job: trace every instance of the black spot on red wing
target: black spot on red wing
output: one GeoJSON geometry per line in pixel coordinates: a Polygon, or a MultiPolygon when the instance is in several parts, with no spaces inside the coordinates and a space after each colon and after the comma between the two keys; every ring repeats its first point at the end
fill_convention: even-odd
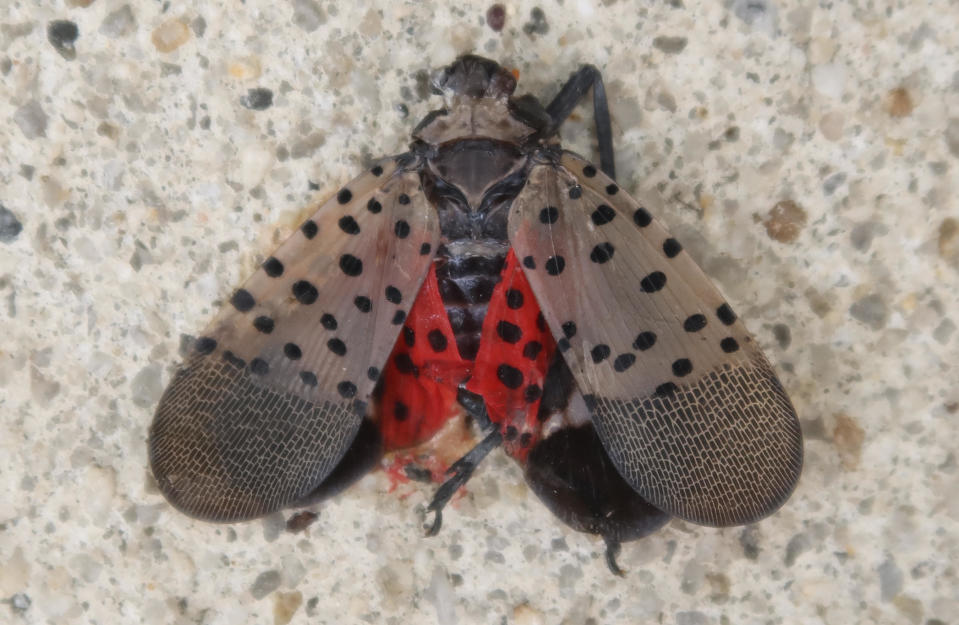
{"type": "Polygon", "coordinates": [[[269,373],[269,367],[268,363],[264,360],[260,358],[254,358],[250,363],[250,368],[251,372],[255,374],[260,376],[265,375],[269,373]]]}
{"type": "Polygon", "coordinates": [[[683,327],[686,332],[696,332],[706,327],[707,323],[707,318],[703,315],[698,313],[688,317],[683,323],[683,327]]]}
{"type": "Polygon", "coordinates": [[[275,326],[274,320],[267,316],[258,316],[253,320],[253,325],[260,333],[268,334],[272,332],[275,326]]]}
{"type": "Polygon", "coordinates": [[[262,266],[267,275],[271,277],[278,277],[283,274],[284,268],[283,263],[274,257],[270,257],[264,262],[262,266]]]}
{"type": "Polygon", "coordinates": [[[530,360],[535,360],[541,351],[543,347],[539,341],[532,340],[526,343],[523,349],[523,356],[530,360]]]}
{"type": "Polygon", "coordinates": [[[376,367],[369,367],[367,371],[367,376],[369,380],[373,381],[377,381],[380,375],[380,370],[376,367]]]}
{"type": "Polygon", "coordinates": [[[737,317],[731,308],[728,303],[724,303],[718,307],[716,312],[717,316],[723,324],[729,326],[736,322],[737,317]]]}
{"type": "Polygon", "coordinates": [[[508,388],[513,389],[518,389],[523,383],[523,375],[520,370],[505,363],[498,366],[497,371],[497,377],[502,384],[508,388]]]}
{"type": "Polygon", "coordinates": [[[582,189],[578,184],[569,188],[568,192],[569,198],[574,200],[579,199],[582,195],[582,189]]]}
{"type": "Polygon", "coordinates": [[[519,432],[515,426],[510,425],[506,429],[504,434],[504,438],[508,441],[512,441],[518,436],[519,432]]]}
{"type": "Polygon", "coordinates": [[[410,198],[407,194],[403,193],[398,196],[398,203],[402,205],[406,205],[410,204],[411,199],[410,198]]]}
{"type": "Polygon", "coordinates": [[[525,256],[522,262],[524,267],[533,271],[536,267],[535,261],[532,256],[525,256]]]}
{"type": "Polygon", "coordinates": [[[238,312],[246,312],[252,309],[255,305],[255,301],[252,295],[244,289],[238,289],[231,298],[231,303],[238,312]]]}
{"type": "Polygon", "coordinates": [[[307,385],[313,387],[317,387],[318,383],[317,377],[312,372],[306,371],[301,371],[299,375],[302,382],[307,385]]]}
{"type": "Polygon", "coordinates": [[[338,222],[339,227],[345,234],[356,235],[360,233],[360,229],[359,225],[353,217],[349,215],[347,215],[340,218],[338,222]]]}
{"type": "Polygon", "coordinates": [[[383,168],[378,165],[373,167],[370,171],[374,176],[379,177],[383,172],[383,168]]]}
{"type": "Polygon", "coordinates": [[[339,266],[343,273],[349,276],[353,277],[361,275],[363,270],[363,264],[360,259],[350,254],[343,254],[339,260],[339,266]]]}
{"type": "Polygon", "coordinates": [[[609,357],[611,351],[608,345],[600,344],[593,347],[590,353],[592,358],[593,362],[597,364],[603,361],[609,357]]]}
{"type": "Polygon", "coordinates": [[[325,329],[330,330],[336,330],[338,326],[337,320],[333,315],[328,313],[324,313],[320,320],[321,324],[325,329]]]}
{"type": "Polygon", "coordinates": [[[313,239],[318,232],[318,227],[316,223],[312,220],[308,220],[301,225],[301,231],[307,239],[313,239]]]}
{"type": "Polygon", "coordinates": [[[619,190],[616,184],[610,184],[606,186],[605,190],[607,194],[611,196],[615,195],[618,191],[619,190]]]}
{"type": "Polygon", "coordinates": [[[508,289],[506,292],[505,297],[507,305],[510,309],[516,310],[522,307],[524,303],[524,297],[521,291],[514,289],[508,289]]]}
{"type": "Polygon", "coordinates": [[[727,337],[721,340],[720,345],[722,349],[725,353],[732,353],[738,351],[739,345],[735,338],[731,337],[727,337]]]}
{"type": "Polygon", "coordinates": [[[591,165],[586,165],[583,169],[583,173],[587,178],[591,178],[595,176],[597,172],[596,168],[591,165]]]}
{"type": "Polygon", "coordinates": [[[402,295],[400,290],[391,285],[386,287],[385,292],[385,296],[388,301],[394,304],[400,304],[402,300],[402,295]]]}
{"type": "Polygon", "coordinates": [[[413,329],[408,326],[404,326],[402,329],[403,339],[406,346],[412,348],[415,343],[415,333],[413,329]]]}
{"type": "Polygon", "coordinates": [[[394,232],[397,237],[401,239],[405,239],[409,235],[410,231],[410,227],[408,223],[404,220],[398,220],[395,225],[394,232]]]}
{"type": "Polygon", "coordinates": [[[682,246],[676,239],[672,238],[667,238],[663,243],[663,250],[665,255],[669,258],[673,258],[679,254],[682,250],[682,246]]]}
{"type": "Polygon", "coordinates": [[[644,331],[637,336],[633,343],[633,348],[642,351],[650,349],[655,345],[657,338],[656,334],[650,331],[644,331]]]}
{"type": "Polygon", "coordinates": [[[215,339],[208,337],[200,337],[195,343],[195,349],[198,353],[206,355],[212,353],[216,349],[217,343],[215,339]]]}
{"type": "Polygon", "coordinates": [[[237,357],[237,356],[228,350],[223,353],[223,359],[229,363],[233,366],[237,368],[243,368],[247,365],[244,359],[237,357]]]}
{"type": "Polygon", "coordinates": [[[372,304],[370,298],[363,296],[357,296],[354,300],[354,304],[359,311],[367,314],[372,308],[372,304]]]}
{"type": "Polygon", "coordinates": [[[640,206],[635,212],[633,216],[634,222],[640,227],[645,227],[649,225],[652,221],[652,217],[648,211],[644,208],[640,206]]]}
{"type": "Polygon", "coordinates": [[[367,209],[370,213],[374,214],[378,214],[382,211],[382,207],[381,203],[374,198],[371,198],[367,204],[367,209]]]}
{"type": "Polygon", "coordinates": [[[608,241],[595,245],[590,254],[590,260],[595,263],[600,264],[606,263],[608,261],[614,256],[615,248],[608,241]]]}
{"type": "Polygon", "coordinates": [[[418,367],[413,362],[409,354],[404,352],[397,354],[394,358],[394,363],[400,373],[407,374],[418,375],[418,367]]]}
{"type": "Polygon", "coordinates": [[[551,275],[556,276],[562,273],[565,267],[565,259],[561,256],[555,256],[548,258],[545,264],[545,268],[548,274],[551,275]]]}
{"type": "Polygon", "coordinates": [[[522,331],[519,326],[504,320],[502,320],[497,323],[496,329],[498,336],[504,341],[508,343],[514,344],[520,341],[522,337],[522,331]]]}
{"type": "Polygon", "coordinates": [[[573,338],[577,332],[577,327],[574,321],[569,321],[562,324],[561,328],[566,338],[573,338]]]}
{"type": "Polygon", "coordinates": [[[284,352],[285,356],[291,360],[299,360],[302,356],[302,351],[299,346],[293,343],[286,343],[284,346],[284,352]]]}
{"type": "Polygon", "coordinates": [[[524,448],[529,447],[532,441],[532,435],[530,432],[526,432],[521,435],[519,440],[520,446],[524,448]]]}
{"type": "Polygon", "coordinates": [[[426,255],[430,253],[431,249],[431,244],[429,243],[423,243],[420,248],[420,255],[426,255]]]}
{"type": "Polygon", "coordinates": [[[667,382],[659,385],[655,390],[655,395],[661,397],[668,397],[673,395],[679,388],[672,382],[667,382]]]}
{"type": "Polygon", "coordinates": [[[448,340],[444,334],[438,329],[431,329],[427,336],[429,342],[432,350],[437,353],[445,351],[448,345],[448,340]]]}
{"type": "Polygon", "coordinates": [[[538,385],[534,384],[529,384],[524,391],[524,401],[528,403],[532,403],[538,400],[542,397],[542,389],[538,385]]]}
{"type": "Polygon", "coordinates": [[[666,285],[666,277],[664,273],[658,271],[654,271],[643,278],[640,283],[641,289],[644,292],[652,293],[660,290],[666,285]]]}
{"type": "Polygon", "coordinates": [[[635,355],[631,353],[624,353],[616,357],[613,363],[614,370],[618,372],[622,372],[627,370],[635,363],[636,359],[635,355]]]}
{"type": "Polygon", "coordinates": [[[352,382],[348,381],[341,381],[337,386],[337,390],[340,395],[344,398],[351,398],[355,396],[357,391],[357,387],[352,382]]]}
{"type": "Polygon", "coordinates": [[[394,404],[394,418],[398,421],[403,421],[407,419],[409,415],[409,413],[407,405],[400,401],[396,401],[394,404]]]}
{"type": "Polygon", "coordinates": [[[338,356],[343,356],[347,353],[347,348],[344,342],[340,339],[334,337],[327,342],[327,346],[329,350],[338,356]]]}
{"type": "Polygon", "coordinates": [[[540,311],[537,316],[536,323],[538,330],[544,333],[547,329],[545,318],[542,312],[540,311]]]}
{"type": "Polygon", "coordinates": [[[314,303],[318,297],[319,294],[316,288],[309,282],[304,280],[296,281],[292,286],[292,293],[299,303],[306,305],[310,305],[314,303]]]}
{"type": "Polygon", "coordinates": [[[610,223],[615,218],[616,214],[614,210],[609,206],[604,204],[599,204],[591,215],[591,220],[595,225],[600,226],[610,223]]]}
{"type": "Polygon", "coordinates": [[[349,202],[352,198],[352,192],[348,189],[344,188],[338,192],[337,197],[337,201],[341,204],[345,204],[349,202]]]}
{"type": "Polygon", "coordinates": [[[406,318],[406,312],[402,310],[396,310],[391,320],[391,324],[396,325],[402,324],[406,318]]]}
{"type": "Polygon", "coordinates": [[[559,219],[559,212],[557,208],[553,206],[547,206],[540,210],[539,219],[542,224],[553,224],[559,219]]]}
{"type": "Polygon", "coordinates": [[[674,374],[678,377],[682,377],[692,372],[693,366],[690,360],[686,358],[682,358],[672,362],[672,369],[674,374]]]}

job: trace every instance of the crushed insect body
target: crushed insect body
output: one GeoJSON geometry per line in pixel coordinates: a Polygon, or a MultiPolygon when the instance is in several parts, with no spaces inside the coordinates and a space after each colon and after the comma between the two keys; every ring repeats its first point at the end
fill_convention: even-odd
{"type": "Polygon", "coordinates": [[[428,508],[435,516],[428,533],[440,531],[444,506],[490,452],[500,446],[522,465],[530,488],[556,516],[575,529],[603,537],[611,571],[622,542],[642,538],[675,517],[714,527],[755,522],[777,510],[793,491],[802,467],[802,439],[797,416],[775,372],[730,305],[650,210],[616,184],[610,117],[601,75],[592,65],[579,69],[546,107],[530,96],[514,97],[516,77],[493,61],[468,54],[433,76],[433,87],[447,99],[447,108],[432,112],[415,128],[409,152],[383,159],[333,194],[238,290],[196,341],[160,400],[149,435],[150,462],[162,492],[177,509],[202,520],[241,521],[316,502],[340,492],[371,470],[402,457],[406,474],[442,482],[428,508]],[[561,147],[557,131],[580,100],[592,91],[599,151],[598,166],[561,147]],[[454,455],[413,453],[469,431],[470,422],[482,435],[454,455]]]}

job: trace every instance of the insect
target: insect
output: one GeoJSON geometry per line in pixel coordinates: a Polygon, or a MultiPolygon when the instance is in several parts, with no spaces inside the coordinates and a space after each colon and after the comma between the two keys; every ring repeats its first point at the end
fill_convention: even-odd
{"type": "Polygon", "coordinates": [[[447,108],[430,113],[415,129],[409,152],[379,161],[324,203],[234,294],[198,339],[163,395],[149,433],[150,461],[161,490],[176,509],[209,521],[241,521],[320,500],[342,490],[379,463],[383,455],[427,443],[451,423],[468,419],[482,430],[482,439],[447,468],[428,510],[436,514],[428,533],[439,531],[444,506],[491,450],[501,446],[524,467],[527,483],[545,505],[569,526],[604,538],[608,566],[616,574],[620,544],[652,533],[674,516],[711,527],[751,523],[777,510],[793,490],[802,466],[802,439],[796,413],[768,361],[725,300],[673,236],[616,183],[610,118],[601,74],[591,65],[579,69],[545,108],[532,96],[513,97],[516,77],[492,60],[466,55],[433,75],[433,87],[446,98],[447,108]],[[558,128],[591,89],[600,157],[598,167],[559,146],[558,128]]]}

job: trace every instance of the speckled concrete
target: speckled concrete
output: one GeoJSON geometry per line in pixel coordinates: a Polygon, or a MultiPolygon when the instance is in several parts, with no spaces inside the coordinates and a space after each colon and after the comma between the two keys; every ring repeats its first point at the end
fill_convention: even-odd
{"type": "MultiPolygon", "coordinates": [[[[5,339],[0,347],[0,623],[678,623],[954,623],[959,616],[959,474],[956,461],[959,335],[959,23],[954,2],[831,2],[786,1],[545,3],[508,3],[506,28],[497,34],[485,22],[486,3],[376,2],[376,9],[316,0],[161,2],[7,0],[0,21],[0,311],[5,339]],[[201,329],[218,304],[299,221],[308,205],[353,176],[372,156],[402,151],[411,126],[437,102],[426,97],[421,71],[469,50],[488,55],[520,70],[522,90],[548,96],[582,62],[603,68],[613,106],[622,185],[627,189],[657,188],[667,200],[666,222],[716,280],[775,362],[804,422],[807,464],[797,492],[781,511],[754,527],[715,530],[678,522],[622,551],[625,580],[607,573],[598,540],[566,529],[531,495],[513,461],[495,452],[448,514],[440,537],[422,537],[422,511],[432,489],[408,484],[392,494],[379,473],[319,509],[320,519],[300,535],[283,531],[284,515],[231,527],[194,522],[168,507],[146,469],[146,432],[155,404],[179,357],[181,337],[201,329]]],[[[575,148],[590,155],[586,108],[564,133],[575,148]]]]}

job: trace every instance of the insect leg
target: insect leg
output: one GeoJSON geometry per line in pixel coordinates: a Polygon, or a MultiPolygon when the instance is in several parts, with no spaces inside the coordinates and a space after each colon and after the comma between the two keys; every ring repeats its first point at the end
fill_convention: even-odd
{"type": "Polygon", "coordinates": [[[451,476],[438,489],[427,509],[428,512],[435,512],[435,517],[432,525],[427,528],[427,536],[434,536],[439,532],[442,522],[442,510],[449,501],[455,492],[469,480],[474,470],[490,451],[502,443],[502,436],[498,430],[494,429],[478,444],[457,461],[448,469],[447,474],[451,476]]]}
{"type": "Polygon", "coordinates": [[[617,565],[616,558],[621,550],[621,543],[618,541],[608,536],[604,536],[604,540],[606,545],[605,559],[608,567],[613,574],[621,577],[625,576],[624,571],[617,565]]]}
{"type": "Polygon", "coordinates": [[[589,89],[593,90],[594,117],[596,128],[600,161],[600,169],[609,177],[615,179],[615,166],[610,114],[604,85],[600,71],[592,65],[585,65],[573,74],[546,108],[547,112],[552,120],[549,134],[555,133],[561,124],[566,120],[589,89]]]}
{"type": "Polygon", "coordinates": [[[458,388],[457,397],[457,402],[463,407],[467,414],[475,420],[480,430],[485,431],[493,427],[487,411],[485,403],[481,395],[470,391],[462,386],[458,388]]]}

